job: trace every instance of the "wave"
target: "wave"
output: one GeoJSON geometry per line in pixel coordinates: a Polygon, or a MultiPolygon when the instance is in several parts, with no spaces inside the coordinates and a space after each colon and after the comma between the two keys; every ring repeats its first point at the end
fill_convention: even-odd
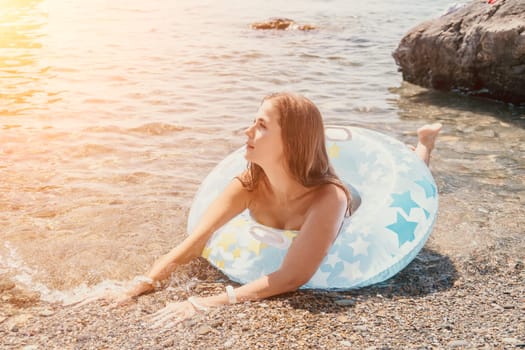
{"type": "Polygon", "coordinates": [[[128,129],[130,132],[148,135],[162,136],[185,130],[186,128],[177,125],[157,122],[152,122],[154,123],[149,123],[142,125],[138,127],[128,129]]]}

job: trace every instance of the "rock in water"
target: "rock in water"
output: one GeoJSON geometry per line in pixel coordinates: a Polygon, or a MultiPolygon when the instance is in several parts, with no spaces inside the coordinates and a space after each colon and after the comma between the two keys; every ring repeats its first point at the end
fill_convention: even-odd
{"type": "Polygon", "coordinates": [[[491,98],[516,104],[525,104],[525,0],[497,0],[490,3],[485,0],[475,0],[438,18],[424,22],[409,31],[401,41],[393,55],[402,72],[404,80],[425,87],[440,90],[458,90],[469,94],[491,98]]]}
{"type": "Polygon", "coordinates": [[[301,25],[297,25],[293,20],[285,18],[273,18],[269,20],[264,22],[256,22],[251,24],[251,29],[262,30],[273,30],[271,29],[279,30],[296,29],[304,31],[308,31],[317,29],[315,26],[307,24],[301,25]]]}

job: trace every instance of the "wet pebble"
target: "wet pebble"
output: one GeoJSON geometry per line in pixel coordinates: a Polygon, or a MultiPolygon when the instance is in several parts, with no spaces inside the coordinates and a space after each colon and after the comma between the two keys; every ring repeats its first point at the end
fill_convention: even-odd
{"type": "Polygon", "coordinates": [[[350,321],[350,318],[348,316],[342,315],[343,316],[339,316],[336,318],[338,322],[342,323],[346,323],[350,321]]]}
{"type": "Polygon", "coordinates": [[[234,344],[234,340],[232,339],[230,339],[226,341],[223,345],[224,348],[231,348],[234,344]]]}
{"type": "Polygon", "coordinates": [[[512,338],[506,337],[508,338],[503,338],[502,341],[506,344],[517,346],[525,346],[525,342],[523,342],[516,338],[512,338]]]}
{"type": "Polygon", "coordinates": [[[37,314],[44,317],[48,317],[54,315],[55,313],[55,312],[49,309],[45,309],[41,311],[37,314]]]}
{"type": "Polygon", "coordinates": [[[208,325],[201,325],[203,326],[199,326],[196,331],[198,335],[204,335],[209,333],[213,331],[213,329],[208,325]]]}
{"type": "Polygon", "coordinates": [[[2,292],[13,289],[17,285],[11,281],[0,281],[0,292],[2,292]]]}
{"type": "Polygon", "coordinates": [[[357,325],[352,328],[356,331],[365,332],[368,330],[367,326],[363,325],[357,325]]]}
{"type": "Polygon", "coordinates": [[[336,304],[340,306],[354,306],[356,304],[355,300],[351,299],[338,299],[340,300],[336,300],[335,303],[336,304]]]}
{"type": "Polygon", "coordinates": [[[455,340],[448,343],[448,345],[449,347],[454,348],[461,347],[465,347],[469,345],[469,343],[467,341],[463,340],[455,340]]]}

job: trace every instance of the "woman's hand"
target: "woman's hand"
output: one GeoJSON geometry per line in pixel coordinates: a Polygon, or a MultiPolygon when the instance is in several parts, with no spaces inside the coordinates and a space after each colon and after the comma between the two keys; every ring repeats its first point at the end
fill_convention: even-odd
{"type": "Polygon", "coordinates": [[[193,296],[187,300],[174,303],[170,303],[160,310],[150,316],[150,321],[151,323],[150,328],[162,328],[166,329],[174,326],[178,323],[191,318],[198,313],[205,313],[209,309],[197,302],[193,296]]]}
{"type": "Polygon", "coordinates": [[[150,327],[155,329],[162,328],[166,329],[170,328],[183,321],[191,318],[200,312],[195,307],[190,301],[186,300],[186,301],[170,303],[160,310],[150,316],[149,321],[151,322],[150,327]]]}
{"type": "Polygon", "coordinates": [[[154,290],[154,283],[152,279],[144,276],[137,276],[135,279],[126,285],[116,285],[104,287],[100,286],[89,293],[65,302],[64,301],[64,306],[73,306],[74,308],[78,308],[92,302],[98,301],[105,305],[109,305],[112,307],[122,306],[133,302],[135,297],[149,291],[154,290]]]}
{"type": "Polygon", "coordinates": [[[70,306],[74,308],[79,308],[90,303],[95,302],[99,302],[104,305],[108,305],[112,308],[129,304],[134,301],[133,297],[128,292],[121,290],[110,290],[107,289],[103,290],[98,290],[76,299],[65,302],[63,306],[70,306]]]}

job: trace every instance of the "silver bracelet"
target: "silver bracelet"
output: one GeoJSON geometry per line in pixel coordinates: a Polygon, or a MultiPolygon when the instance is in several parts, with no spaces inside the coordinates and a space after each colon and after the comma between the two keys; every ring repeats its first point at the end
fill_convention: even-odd
{"type": "Polygon", "coordinates": [[[205,312],[209,311],[209,308],[197,302],[195,297],[191,296],[193,297],[190,297],[186,300],[198,311],[205,312]]]}
{"type": "Polygon", "coordinates": [[[227,285],[229,286],[226,286],[226,292],[228,296],[228,299],[230,304],[234,304],[237,303],[237,298],[234,289],[231,285],[227,285]]]}

